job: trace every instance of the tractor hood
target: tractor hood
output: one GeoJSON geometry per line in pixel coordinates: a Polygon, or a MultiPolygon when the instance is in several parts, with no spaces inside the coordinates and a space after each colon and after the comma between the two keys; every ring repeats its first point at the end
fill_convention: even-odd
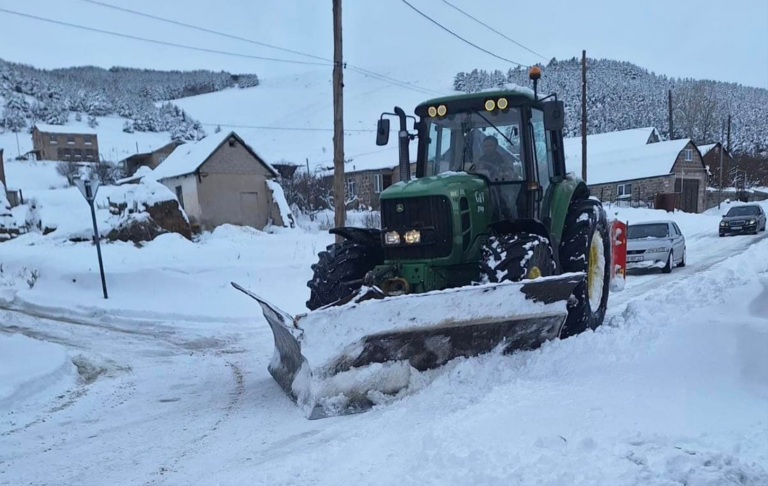
{"type": "Polygon", "coordinates": [[[462,172],[448,172],[439,175],[416,179],[406,182],[399,182],[392,185],[381,193],[381,200],[442,195],[454,200],[468,192],[487,191],[486,184],[482,178],[462,172]]]}

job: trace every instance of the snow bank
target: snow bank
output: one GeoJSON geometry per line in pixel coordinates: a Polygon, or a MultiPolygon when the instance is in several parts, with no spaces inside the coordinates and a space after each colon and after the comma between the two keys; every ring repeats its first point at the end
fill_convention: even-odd
{"type": "Polygon", "coordinates": [[[7,408],[16,402],[23,400],[53,384],[71,372],[72,366],[67,351],[63,346],[44,341],[35,340],[19,334],[9,335],[0,334],[0,409],[7,408]]]}
{"type": "Polygon", "coordinates": [[[283,226],[293,228],[295,227],[295,220],[288,204],[282,186],[276,181],[268,179],[266,181],[267,186],[271,192],[273,202],[276,204],[279,210],[283,226]]]}
{"type": "Polygon", "coordinates": [[[119,205],[124,204],[132,206],[134,211],[144,210],[137,205],[143,205],[143,208],[167,201],[177,201],[176,196],[164,185],[154,181],[145,179],[141,183],[118,186],[111,191],[108,197],[110,203],[119,205]]]}

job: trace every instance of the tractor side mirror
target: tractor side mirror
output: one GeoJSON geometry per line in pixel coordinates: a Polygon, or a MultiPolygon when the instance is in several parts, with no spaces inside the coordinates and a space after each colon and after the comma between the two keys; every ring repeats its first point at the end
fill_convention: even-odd
{"type": "Polygon", "coordinates": [[[564,102],[559,100],[557,101],[551,101],[543,104],[544,112],[544,125],[546,130],[559,131],[564,128],[564,102]]]}
{"type": "Polygon", "coordinates": [[[377,131],[376,144],[379,146],[383,146],[388,144],[390,132],[390,119],[380,118],[377,125],[377,131]]]}

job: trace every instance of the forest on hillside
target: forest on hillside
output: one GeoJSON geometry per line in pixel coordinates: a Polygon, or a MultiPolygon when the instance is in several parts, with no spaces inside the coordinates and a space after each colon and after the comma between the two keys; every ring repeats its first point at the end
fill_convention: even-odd
{"type": "MultiPolygon", "coordinates": [[[[729,83],[705,80],[679,79],[656,74],[628,62],[599,59],[587,59],[587,80],[588,134],[594,134],[639,127],[654,126],[668,139],[668,91],[672,91],[674,138],[687,137],[699,144],[726,141],[725,126],[727,118],[731,115],[731,148],[734,153],[742,153],[768,160],[768,90],[729,83]]],[[[539,88],[541,93],[556,93],[566,104],[566,136],[580,136],[581,96],[581,61],[574,58],[562,61],[553,59],[543,67],[539,88]]],[[[508,83],[530,86],[526,68],[516,68],[506,72],[475,69],[470,72],[458,72],[454,79],[454,89],[468,93],[500,87],[508,83]]]]}
{"type": "Polygon", "coordinates": [[[17,132],[30,128],[34,123],[65,124],[72,112],[79,118],[86,117],[92,126],[98,123],[95,117],[115,115],[129,119],[123,129],[128,132],[139,131],[152,132],[169,131],[174,140],[197,140],[206,135],[203,127],[170,101],[180,98],[218,91],[233,87],[247,88],[259,85],[257,74],[235,74],[202,70],[190,71],[162,71],[116,67],[105,69],[90,66],[45,70],[22,64],[8,62],[0,59],[0,97],[3,101],[0,116],[0,129],[17,132]]]}

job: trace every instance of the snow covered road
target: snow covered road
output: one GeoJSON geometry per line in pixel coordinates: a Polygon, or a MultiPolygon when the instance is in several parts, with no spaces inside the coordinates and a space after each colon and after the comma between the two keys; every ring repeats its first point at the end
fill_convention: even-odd
{"type": "MultiPolygon", "coordinates": [[[[56,321],[0,310],[0,331],[65,345],[79,373],[23,401],[0,408],[0,484],[334,484],[542,484],[669,485],[768,484],[768,322],[765,311],[768,283],[768,239],[760,235],[736,238],[703,237],[689,239],[689,266],[667,275],[630,276],[626,291],[611,296],[609,321],[602,329],[567,340],[553,342],[534,352],[457,361],[427,379],[419,393],[362,415],[308,422],[265,371],[272,352],[272,337],[254,305],[243,296],[242,306],[252,306],[254,322],[126,322],[76,317],[56,321]]],[[[303,297],[304,289],[295,288],[296,300],[303,297]]]]}

